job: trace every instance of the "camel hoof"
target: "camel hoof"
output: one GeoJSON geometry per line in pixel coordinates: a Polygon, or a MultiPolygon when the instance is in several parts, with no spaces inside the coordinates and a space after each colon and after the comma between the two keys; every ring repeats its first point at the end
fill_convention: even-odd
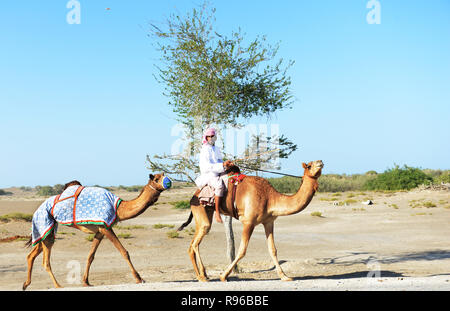
{"type": "Polygon", "coordinates": [[[199,276],[198,281],[203,282],[209,282],[209,279],[206,277],[200,277],[199,276]]]}
{"type": "Polygon", "coordinates": [[[227,282],[227,278],[221,275],[220,276],[220,280],[223,282],[227,282]]]}
{"type": "Polygon", "coordinates": [[[293,281],[293,279],[289,277],[285,276],[280,279],[283,281],[287,281],[285,282],[293,281]]]}
{"type": "Polygon", "coordinates": [[[136,282],[137,284],[141,284],[145,283],[145,280],[143,279],[138,280],[136,282]]]}
{"type": "Polygon", "coordinates": [[[28,285],[25,281],[22,288],[24,292],[26,289],[29,285],[29,283],[28,285]]]}
{"type": "Polygon", "coordinates": [[[86,282],[84,282],[83,285],[83,287],[92,287],[92,285],[90,283],[86,282]]]}

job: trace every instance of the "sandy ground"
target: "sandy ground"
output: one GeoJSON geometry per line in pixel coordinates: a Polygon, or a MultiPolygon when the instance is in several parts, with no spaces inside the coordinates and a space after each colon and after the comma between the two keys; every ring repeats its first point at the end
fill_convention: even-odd
{"type": "MultiPolygon", "coordinates": [[[[239,264],[240,272],[231,274],[228,283],[219,282],[218,277],[228,264],[225,248],[226,243],[223,225],[215,223],[201,245],[201,254],[211,281],[207,283],[197,283],[187,250],[193,234],[194,222],[175,238],[167,235],[185,221],[189,214],[189,210],[175,210],[168,202],[190,199],[194,188],[181,188],[164,192],[157,203],[137,218],[119,223],[115,229],[125,247],[129,252],[134,265],[146,283],[136,285],[125,261],[109,241],[105,239],[99,248],[92,266],[89,280],[95,287],[85,288],[80,283],[90,245],[86,234],[72,228],[60,226],[55,245],[52,251],[52,267],[57,280],[68,290],[200,290],[204,291],[239,290],[285,290],[289,291],[306,290],[450,290],[450,192],[428,190],[391,193],[360,192],[342,193],[338,196],[328,193],[318,193],[308,207],[299,214],[278,218],[275,224],[275,240],[282,269],[295,280],[291,282],[280,281],[268,254],[263,226],[255,228],[246,256],[239,264]],[[338,202],[351,198],[355,203],[339,206],[333,205],[333,198],[338,202]],[[174,228],[153,228],[155,224],[175,225],[174,228]],[[360,203],[370,198],[375,204],[370,206],[360,203]],[[436,207],[423,207],[424,202],[432,202],[436,207]],[[320,212],[322,216],[312,216],[311,212],[320,212]]],[[[0,290],[20,290],[26,278],[26,256],[29,250],[23,247],[24,241],[0,242],[0,290]]],[[[11,187],[12,194],[0,196],[0,215],[18,212],[32,214],[45,198],[11,187]]],[[[30,235],[31,223],[24,221],[0,222],[0,239],[17,235],[30,235]]],[[[52,282],[41,264],[39,256],[34,265],[32,282],[28,290],[45,290],[53,288],[52,282]]],[[[237,248],[240,240],[241,223],[233,219],[237,248]]],[[[138,193],[113,191],[124,199],[135,198],[138,193]]]]}

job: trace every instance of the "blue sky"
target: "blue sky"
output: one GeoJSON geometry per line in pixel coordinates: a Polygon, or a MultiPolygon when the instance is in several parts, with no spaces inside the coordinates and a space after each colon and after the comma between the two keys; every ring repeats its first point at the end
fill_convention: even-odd
{"type": "MultiPolygon", "coordinates": [[[[445,0],[419,1],[381,1],[381,24],[367,24],[367,1],[210,1],[216,9],[216,24],[220,33],[229,33],[240,26],[250,39],[258,35],[267,35],[268,42],[280,42],[279,56],[296,62],[288,73],[292,79],[291,91],[296,100],[291,109],[278,112],[271,122],[279,124],[280,132],[297,144],[300,148],[283,162],[281,171],[292,174],[301,174],[300,163],[320,159],[325,163],[324,173],[363,173],[369,170],[383,171],[395,164],[436,169],[450,169],[450,2],[445,0]]],[[[171,136],[171,129],[177,122],[168,101],[162,94],[163,87],[152,78],[159,58],[148,35],[148,22],[162,22],[172,12],[185,13],[201,1],[133,1],[81,0],[81,23],[71,25],[66,22],[67,1],[7,1],[0,3],[0,131],[1,135],[0,170],[0,188],[15,186],[53,185],[76,179],[87,185],[122,185],[142,184],[147,181],[146,154],[169,153],[175,137],[171,136]]],[[[255,119],[250,122],[266,122],[265,119],[255,119]]]]}

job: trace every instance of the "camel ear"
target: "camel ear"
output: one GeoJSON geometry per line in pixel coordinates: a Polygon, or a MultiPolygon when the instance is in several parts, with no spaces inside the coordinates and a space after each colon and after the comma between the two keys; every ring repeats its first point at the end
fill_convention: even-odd
{"type": "Polygon", "coordinates": [[[303,163],[302,162],[302,166],[305,170],[307,168],[307,164],[303,163]]]}
{"type": "Polygon", "coordinates": [[[154,179],[154,175],[153,174],[149,174],[149,179],[152,180],[154,179]]]}

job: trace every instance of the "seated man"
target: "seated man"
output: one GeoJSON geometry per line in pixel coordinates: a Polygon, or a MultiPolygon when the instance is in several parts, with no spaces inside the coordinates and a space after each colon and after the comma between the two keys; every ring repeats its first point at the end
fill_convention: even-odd
{"type": "Polygon", "coordinates": [[[200,174],[195,181],[198,188],[201,189],[205,186],[208,185],[214,188],[215,200],[215,217],[217,222],[221,223],[223,222],[220,215],[219,208],[223,196],[225,191],[225,186],[220,176],[229,167],[234,164],[228,160],[223,163],[221,151],[219,147],[215,146],[216,136],[216,132],[214,128],[208,128],[203,135],[202,147],[201,147],[199,163],[200,170],[200,174]]]}

